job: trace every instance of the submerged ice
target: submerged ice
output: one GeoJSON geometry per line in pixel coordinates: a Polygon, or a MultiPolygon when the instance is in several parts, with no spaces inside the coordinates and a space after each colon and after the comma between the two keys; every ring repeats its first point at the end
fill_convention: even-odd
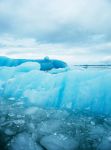
{"type": "Polygon", "coordinates": [[[27,62],[15,67],[0,67],[0,97],[6,101],[15,99],[16,101],[19,100],[23,102],[27,105],[34,105],[39,106],[45,108],[69,109],[74,110],[88,110],[92,112],[98,113],[109,114],[111,113],[111,91],[110,93],[111,85],[111,71],[107,69],[102,70],[90,69],[80,69],[74,68],[70,69],[66,68],[54,69],[50,71],[46,72],[40,70],[40,64],[35,62],[27,62]]]}
{"type": "Polygon", "coordinates": [[[3,101],[0,106],[0,117],[1,115],[0,122],[0,148],[3,150],[110,150],[111,146],[111,118],[99,115],[100,116],[89,116],[88,114],[82,113],[72,112],[64,110],[46,109],[39,108],[35,106],[32,106],[26,107],[19,101],[18,103],[14,101],[13,103],[10,101],[7,102],[3,101]]]}

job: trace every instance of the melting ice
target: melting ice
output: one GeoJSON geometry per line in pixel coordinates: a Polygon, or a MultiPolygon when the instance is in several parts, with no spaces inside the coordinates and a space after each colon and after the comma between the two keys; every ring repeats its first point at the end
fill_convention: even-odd
{"type": "Polygon", "coordinates": [[[0,146],[3,150],[7,149],[8,150],[97,150],[111,150],[111,117],[110,119],[111,111],[111,69],[96,69],[68,68],[55,69],[45,72],[40,70],[40,64],[33,62],[27,62],[18,66],[12,67],[0,67],[0,146]]]}
{"type": "Polygon", "coordinates": [[[16,100],[20,100],[24,102],[28,105],[29,104],[35,105],[47,108],[67,108],[73,110],[78,109],[82,110],[84,109],[88,109],[93,112],[103,113],[106,114],[110,114],[111,112],[111,91],[110,93],[111,85],[111,70],[105,69],[107,70],[102,70],[88,69],[84,70],[78,69],[73,69],[75,68],[68,70],[67,68],[59,69],[52,70],[48,72],[40,71],[40,65],[36,63],[32,62],[27,62],[15,67],[1,67],[0,70],[0,93],[1,99],[4,99],[5,101],[14,99],[16,100]]]}

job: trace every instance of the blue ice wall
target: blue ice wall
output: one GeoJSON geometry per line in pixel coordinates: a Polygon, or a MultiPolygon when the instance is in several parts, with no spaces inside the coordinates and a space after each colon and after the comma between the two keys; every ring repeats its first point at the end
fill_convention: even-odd
{"type": "Polygon", "coordinates": [[[54,70],[47,72],[40,71],[40,64],[33,62],[28,62],[21,65],[14,67],[0,67],[0,95],[1,99],[8,100],[14,99],[17,100],[24,101],[25,104],[31,104],[43,107],[52,108],[67,109],[76,110],[89,110],[92,112],[107,114],[111,114],[111,71],[107,69],[106,70],[88,69],[85,70],[71,69],[67,71],[65,68],[54,70]],[[55,73],[57,74],[53,74],[53,71],[57,72],[55,73]]]}

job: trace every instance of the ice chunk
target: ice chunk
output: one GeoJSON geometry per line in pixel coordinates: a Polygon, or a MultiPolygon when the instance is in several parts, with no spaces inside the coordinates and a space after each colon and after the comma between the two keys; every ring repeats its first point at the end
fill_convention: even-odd
{"type": "Polygon", "coordinates": [[[10,129],[6,129],[5,132],[5,134],[10,135],[14,135],[16,133],[14,132],[10,129]]]}
{"type": "Polygon", "coordinates": [[[65,111],[59,110],[51,110],[47,111],[49,112],[49,117],[55,120],[57,119],[58,120],[62,120],[66,119],[69,115],[69,113],[68,112],[64,110],[65,111]]]}
{"type": "Polygon", "coordinates": [[[89,133],[90,138],[93,139],[100,139],[98,138],[102,139],[106,133],[105,129],[101,126],[96,126],[92,127],[90,132],[89,133]]]}
{"type": "Polygon", "coordinates": [[[32,107],[28,108],[25,112],[25,114],[30,115],[35,114],[37,112],[38,108],[36,107],[32,107]]]}
{"type": "Polygon", "coordinates": [[[101,145],[99,145],[97,150],[111,150],[111,141],[107,138],[103,138],[102,142],[99,144],[101,145]]]}
{"type": "Polygon", "coordinates": [[[34,70],[40,70],[40,64],[35,62],[28,62],[24,63],[16,67],[16,71],[23,72],[28,72],[34,70]]]}
{"type": "Polygon", "coordinates": [[[49,73],[54,74],[63,73],[69,70],[69,68],[67,67],[65,68],[53,69],[49,71],[49,73]]]}
{"type": "Polygon", "coordinates": [[[50,60],[49,57],[45,57],[44,59],[39,59],[35,60],[31,59],[33,60],[29,59],[13,59],[5,57],[0,57],[0,66],[5,66],[12,67],[20,65],[24,63],[29,62],[39,63],[40,65],[40,69],[44,71],[46,71],[50,70],[54,68],[56,69],[60,68],[64,68],[67,67],[67,64],[64,62],[60,60],[50,60]]]}
{"type": "Polygon", "coordinates": [[[11,142],[10,150],[43,150],[41,146],[37,145],[35,141],[33,140],[29,134],[25,133],[20,133],[22,134],[18,134],[11,142]]]}
{"type": "Polygon", "coordinates": [[[46,149],[51,150],[76,150],[78,146],[78,142],[73,138],[64,136],[65,135],[60,134],[58,135],[51,135],[43,137],[40,142],[42,146],[43,145],[46,149]]]}
{"type": "Polygon", "coordinates": [[[39,124],[38,125],[38,130],[39,134],[43,135],[50,134],[51,134],[57,131],[58,130],[59,130],[63,123],[61,120],[56,120],[52,119],[54,120],[50,120],[42,122],[39,124]]]}

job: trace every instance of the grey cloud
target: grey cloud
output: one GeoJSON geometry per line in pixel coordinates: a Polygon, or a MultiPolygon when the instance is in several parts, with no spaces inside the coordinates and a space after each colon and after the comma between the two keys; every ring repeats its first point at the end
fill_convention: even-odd
{"type": "Polygon", "coordinates": [[[104,40],[110,40],[110,35],[111,23],[110,19],[111,15],[111,11],[110,8],[111,4],[109,1],[101,0],[91,0],[90,2],[87,0],[77,0],[79,1],[73,0],[68,0],[70,1],[62,0],[61,1],[57,0],[53,1],[49,0],[23,0],[25,1],[21,0],[15,2],[15,0],[11,0],[10,2],[7,0],[2,0],[0,4],[1,4],[1,8],[0,13],[2,17],[0,17],[0,32],[3,33],[7,33],[15,35],[17,37],[30,37],[35,38],[40,41],[42,42],[55,43],[67,43],[71,44],[76,43],[80,44],[81,43],[87,43],[94,42],[94,40],[90,37],[92,37],[97,34],[105,34],[105,36],[104,40]]]}
{"type": "MultiPolygon", "coordinates": [[[[61,53],[64,53],[70,55],[78,54],[79,55],[87,55],[85,54],[92,55],[111,55],[111,46],[108,46],[108,41],[110,44],[111,38],[111,19],[110,21],[111,15],[111,1],[109,0],[67,0],[15,0],[0,0],[0,34],[1,36],[6,34],[15,38],[11,41],[8,41],[12,43],[0,43],[0,48],[11,46],[15,48],[17,46],[18,48],[34,46],[41,51],[44,50],[43,53],[49,49],[51,49],[56,55],[60,49],[61,53]],[[22,40],[27,38],[34,39],[34,45],[28,41],[26,46],[26,42],[22,44],[22,40]],[[40,46],[37,44],[39,41],[42,46],[40,46]],[[17,39],[21,39],[18,43],[17,39]],[[47,44],[53,44],[50,46],[47,44]],[[55,48],[54,45],[58,45],[55,48]]],[[[14,48],[11,52],[11,48],[9,52],[7,49],[7,54],[14,53],[14,48]]],[[[22,53],[22,51],[17,50],[18,53],[22,53]]],[[[29,52],[32,50],[26,50],[29,52]]],[[[27,52],[25,50],[23,53],[27,52]]],[[[35,53],[37,51],[32,51],[35,53]]],[[[7,41],[9,40],[3,39],[7,41]]],[[[51,51],[50,52],[52,55],[51,51]]]]}

